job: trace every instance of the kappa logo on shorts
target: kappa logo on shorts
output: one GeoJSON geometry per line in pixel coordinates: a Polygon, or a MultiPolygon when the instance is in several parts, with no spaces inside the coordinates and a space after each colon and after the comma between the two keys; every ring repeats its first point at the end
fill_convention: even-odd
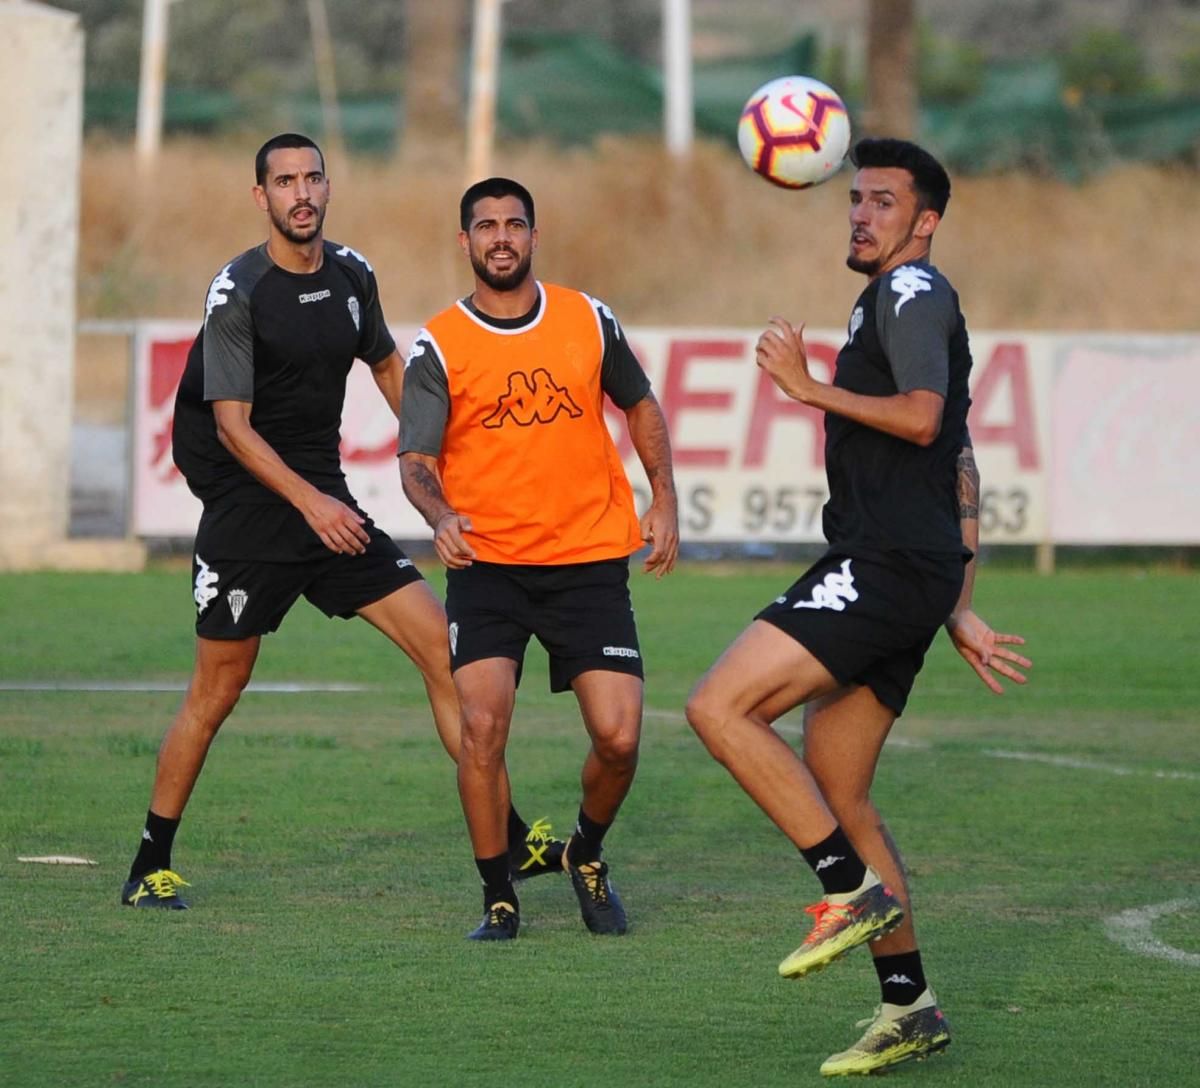
{"type": "Polygon", "coordinates": [[[452,656],[456,655],[458,636],[458,622],[452,622],[449,626],[448,631],[450,648],[452,656]]]}
{"type": "Polygon", "coordinates": [[[248,600],[248,594],[244,589],[230,589],[227,595],[227,599],[235,624],[238,622],[248,600]]]}
{"type": "Polygon", "coordinates": [[[627,647],[609,646],[602,647],[602,654],[607,657],[640,658],[639,652],[635,649],[627,647]]]}
{"type": "Polygon", "coordinates": [[[832,571],[827,574],[821,583],[814,586],[811,599],[794,602],[792,608],[821,609],[826,608],[840,612],[845,610],[847,602],[857,601],[859,594],[854,585],[850,559],[846,559],[841,566],[841,572],[832,571]]]}
{"type": "Polygon", "coordinates": [[[198,611],[201,615],[218,593],[216,587],[219,581],[219,574],[211,569],[197,553],[195,557],[197,568],[194,585],[194,598],[198,611]]]}
{"type": "Polygon", "coordinates": [[[499,428],[510,419],[519,426],[529,426],[535,423],[551,424],[563,411],[572,419],[581,417],[583,412],[573,400],[566,386],[557,385],[546,368],[537,368],[529,376],[519,370],[509,374],[507,391],[498,398],[496,409],[482,421],[483,426],[490,429],[499,428]]]}
{"type": "Polygon", "coordinates": [[[403,558],[395,561],[397,568],[402,569],[413,567],[413,561],[407,558],[403,558]]]}

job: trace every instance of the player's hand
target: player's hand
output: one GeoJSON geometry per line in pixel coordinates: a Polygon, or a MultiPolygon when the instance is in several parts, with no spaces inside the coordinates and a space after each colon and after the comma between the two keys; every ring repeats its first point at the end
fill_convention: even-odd
{"type": "Polygon", "coordinates": [[[775,384],[788,396],[794,400],[803,401],[807,392],[816,383],[809,372],[806,349],[803,340],[804,323],[794,326],[783,317],[773,316],[756,343],[756,364],[770,375],[775,384]]]}
{"type": "Polygon", "coordinates": [[[1006,647],[1010,645],[1024,645],[1025,639],[1019,635],[994,632],[989,625],[971,610],[967,609],[951,616],[945,626],[957,650],[988,688],[998,695],[1005,690],[993,672],[1018,684],[1025,684],[1028,678],[1019,670],[1032,668],[1031,660],[1006,647]]]}
{"type": "Polygon", "coordinates": [[[643,564],[644,573],[655,572],[658,579],[673,570],[678,552],[679,540],[677,506],[673,497],[665,500],[654,500],[650,507],[640,520],[640,530],[643,539],[653,547],[643,564]]]}
{"type": "Polygon", "coordinates": [[[371,537],[363,527],[365,518],[352,508],[332,496],[318,492],[307,507],[301,511],[307,523],[328,549],[336,553],[353,555],[364,553],[371,537]]]}
{"type": "Polygon", "coordinates": [[[476,553],[462,534],[472,531],[471,519],[460,515],[454,511],[446,511],[438,520],[434,528],[434,545],[439,557],[448,568],[461,569],[471,565],[476,553]]]}

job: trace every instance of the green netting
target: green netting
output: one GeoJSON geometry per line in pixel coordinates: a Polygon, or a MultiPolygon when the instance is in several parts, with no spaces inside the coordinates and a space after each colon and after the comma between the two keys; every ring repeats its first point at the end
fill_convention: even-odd
{"type": "MultiPolygon", "coordinates": [[[[1075,179],[1119,161],[1191,160],[1200,146],[1200,99],[1115,96],[1079,99],[1066,93],[1055,58],[989,66],[977,96],[951,105],[923,104],[918,135],[959,174],[1031,167],[1075,179]]],[[[602,132],[655,135],[662,131],[662,76],[658,68],[641,64],[593,38],[562,34],[512,34],[506,39],[498,95],[498,122],[503,137],[540,138],[566,144],[589,142],[602,132]]],[[[733,143],[740,108],[754,88],[778,76],[816,69],[816,42],[809,35],[772,54],[696,64],[693,76],[696,127],[699,134],[733,143]]],[[[316,95],[278,99],[246,99],[222,90],[171,87],[164,108],[167,131],[209,133],[254,125],[292,127],[322,135],[322,112],[316,95]]],[[[339,104],[345,141],[355,151],[388,151],[402,138],[403,100],[397,95],[345,99],[339,104]]],[[[87,89],[84,116],[89,127],[132,132],[136,114],[136,86],[114,85],[87,89]]]]}

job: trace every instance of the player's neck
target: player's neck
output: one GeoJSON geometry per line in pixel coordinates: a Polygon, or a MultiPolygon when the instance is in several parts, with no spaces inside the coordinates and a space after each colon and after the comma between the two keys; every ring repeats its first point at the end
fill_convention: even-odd
{"type": "Polygon", "coordinates": [[[537,303],[538,293],[536,281],[530,273],[522,283],[512,290],[503,291],[497,290],[476,279],[475,288],[471,296],[471,301],[475,308],[485,315],[496,318],[515,318],[525,316],[537,303]]]}
{"type": "Polygon", "coordinates": [[[318,234],[312,239],[303,243],[295,243],[273,230],[267,240],[267,254],[275,265],[286,271],[299,274],[310,274],[319,270],[323,264],[324,252],[322,235],[318,234]]]}
{"type": "Polygon", "coordinates": [[[928,242],[923,240],[913,239],[887,261],[885,265],[868,278],[873,280],[888,274],[902,266],[920,261],[928,262],[930,258],[931,247],[928,242]]]}

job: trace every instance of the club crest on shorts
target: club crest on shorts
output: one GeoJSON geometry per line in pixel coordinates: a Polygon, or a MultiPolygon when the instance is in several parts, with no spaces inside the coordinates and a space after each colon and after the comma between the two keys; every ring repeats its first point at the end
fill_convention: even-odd
{"type": "Polygon", "coordinates": [[[352,295],[347,299],[347,306],[357,332],[360,328],[360,306],[357,298],[352,295]]]}
{"type": "Polygon", "coordinates": [[[244,589],[230,589],[227,595],[227,601],[234,620],[235,624],[239,621],[241,615],[248,600],[248,594],[244,589]]]}
{"type": "Polygon", "coordinates": [[[452,656],[456,655],[458,636],[458,622],[451,622],[448,629],[450,649],[452,656]]]}

